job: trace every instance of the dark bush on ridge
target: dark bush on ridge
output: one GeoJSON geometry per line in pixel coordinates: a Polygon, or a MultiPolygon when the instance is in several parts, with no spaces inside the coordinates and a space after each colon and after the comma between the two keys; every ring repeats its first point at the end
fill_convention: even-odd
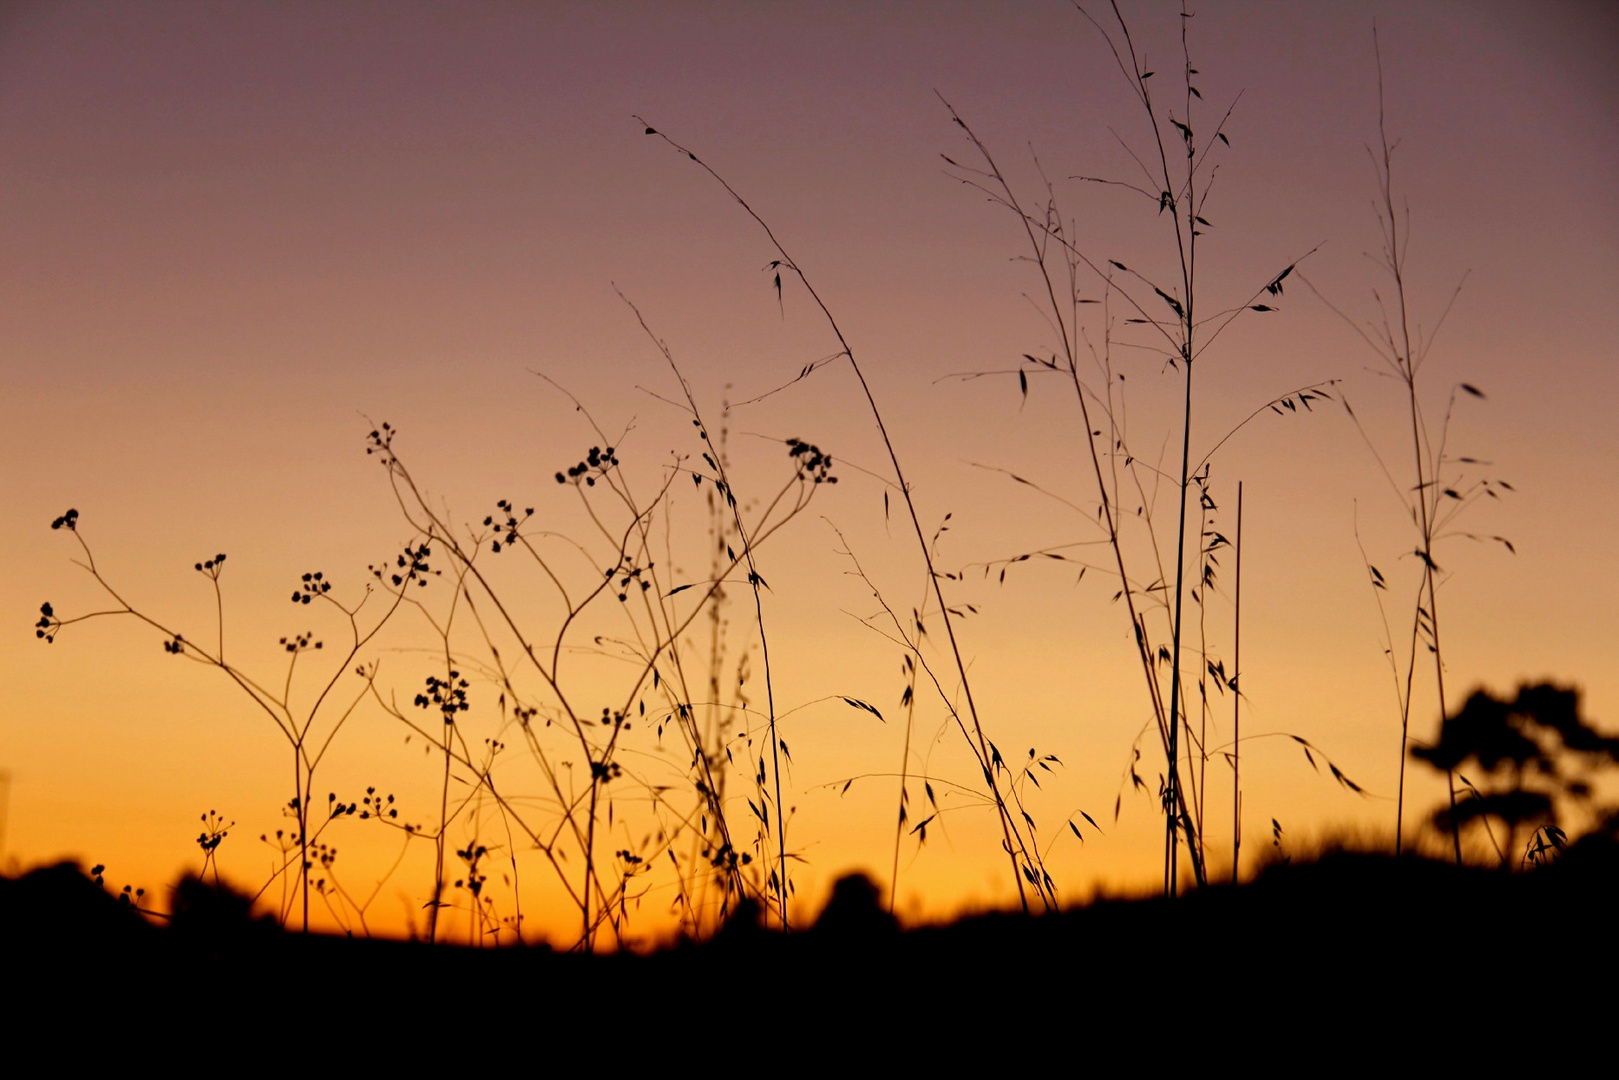
{"type": "Polygon", "coordinates": [[[1444,719],[1437,743],[1411,749],[1413,757],[1443,771],[1460,773],[1468,792],[1451,807],[1443,807],[1434,814],[1436,825],[1447,831],[1494,819],[1507,829],[1504,846],[1490,833],[1504,864],[1520,860],[1515,840],[1520,827],[1536,827],[1522,861],[1540,862],[1566,846],[1567,835],[1561,826],[1560,806],[1572,803],[1583,807],[1607,823],[1597,830],[1611,833],[1619,818],[1619,808],[1593,808],[1594,778],[1599,771],[1619,765],[1619,738],[1603,735],[1581,716],[1579,691],[1546,683],[1520,686],[1512,699],[1498,698],[1483,690],[1474,692],[1460,710],[1444,719]],[[1475,767],[1480,783],[1469,782],[1461,769],[1475,767]]]}

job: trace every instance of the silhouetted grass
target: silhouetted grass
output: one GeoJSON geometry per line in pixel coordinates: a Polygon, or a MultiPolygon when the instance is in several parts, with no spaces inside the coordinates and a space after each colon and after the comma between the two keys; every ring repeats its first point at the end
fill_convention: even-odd
{"type": "MultiPolygon", "coordinates": [[[[1231,543],[1218,529],[1209,469],[1214,455],[1241,427],[1269,412],[1309,410],[1311,401],[1331,400],[1330,381],[1297,388],[1264,402],[1194,462],[1192,455],[1193,372],[1208,348],[1237,317],[1277,310],[1261,300],[1279,296],[1301,257],[1292,259],[1265,283],[1250,285],[1242,302],[1217,307],[1207,297],[1198,239],[1213,228],[1208,201],[1218,157],[1231,146],[1226,130],[1235,102],[1205,118],[1200,73],[1193,63],[1188,31],[1191,12],[1182,7],[1178,102],[1167,108],[1154,98],[1153,78],[1116,3],[1108,24],[1077,7],[1102,38],[1146,120],[1141,153],[1125,145],[1142,176],[1127,179],[1081,175],[1069,179],[1122,190],[1152,207],[1146,233],[1159,241],[1144,264],[1133,255],[1089,252],[1036,158],[1043,189],[1032,200],[1021,196],[985,142],[947,100],[951,121],[966,135],[975,156],[973,165],[943,156],[954,176],[1015,216],[1027,246],[1023,259],[1037,272],[1043,314],[1055,337],[1049,357],[1025,354],[1015,373],[1021,395],[1028,396],[1031,376],[1055,375],[1073,388],[1086,469],[1096,497],[1094,519],[1110,558],[1091,562],[1049,548],[1000,561],[1000,572],[1035,555],[1111,575],[1131,627],[1164,762],[1157,793],[1165,815],[1164,890],[1175,894],[1182,839],[1198,884],[1207,883],[1204,831],[1211,691],[1240,698],[1238,668],[1211,654],[1207,622],[1211,598],[1218,593],[1219,559],[1231,543]],[[1153,357],[1182,379],[1179,426],[1164,437],[1179,448],[1179,469],[1143,460],[1136,448],[1154,440],[1129,433],[1124,398],[1125,375],[1114,363],[1116,343],[1153,357]],[[1185,603],[1196,604],[1199,661],[1190,673],[1183,655],[1185,603]],[[1153,517],[1160,483],[1173,485],[1174,533],[1165,537],[1153,517]],[[1197,495],[1196,580],[1187,585],[1188,495],[1197,495]],[[1200,721],[1192,726],[1187,697],[1188,677],[1200,696],[1200,721]],[[1158,280],[1148,266],[1165,266],[1175,280],[1158,280]],[[1115,307],[1124,309],[1125,338],[1119,337],[1115,307]]],[[[1137,749],[1127,774],[1136,789],[1148,787],[1136,769],[1137,749]]],[[[1011,479],[1046,492],[1024,476],[1011,479]]]]}
{"type": "MultiPolygon", "coordinates": [[[[764,234],[776,296],[795,281],[825,324],[837,351],[803,372],[845,360],[888,458],[883,490],[905,510],[925,596],[906,618],[866,576],[903,662],[906,727],[889,889],[847,880],[802,946],[772,933],[795,923],[783,774],[790,765],[770,648],[783,631],[768,618],[760,547],[805,512],[820,485],[835,482],[832,455],[797,437],[787,439],[780,488],[753,503],[735,490],[724,411],[714,429],[668,345],[625,298],[679,388],[670,403],[693,428],[663,463],[629,460],[623,437],[552,380],[593,441],[531,500],[499,499],[478,524],[459,524],[407,466],[389,423],[370,430],[366,450],[381,464],[410,538],[354,589],[317,570],[297,578],[290,602],[328,615],[347,640],[330,652],[313,630],[281,638],[285,670],[252,674],[228,652],[222,553],[194,564],[216,601],[213,632],[189,637],[120,592],[99,570],[75,509],[58,518],[111,607],[66,617],[44,604],[36,628],[45,642],[84,620],[120,615],[158,632],[165,654],[218,670],[269,719],[291,756],[290,829],[260,835],[277,860],[258,897],[279,885],[275,922],[309,932],[313,899],[352,937],[368,938],[371,900],[338,881],[334,832],[351,820],[393,830],[402,850],[432,845],[423,940],[445,942],[444,912],[464,912],[469,945],[526,945],[517,852],[538,852],[571,916],[578,951],[631,948],[634,907],[660,886],[686,937],[717,939],[646,960],[639,972],[701,973],[740,957],[803,973],[804,992],[837,994],[856,966],[878,957],[932,985],[982,990],[1016,977],[1009,967],[1076,966],[1134,987],[1165,978],[1177,933],[1201,933],[1216,912],[1242,937],[1334,935],[1352,953],[1377,936],[1321,927],[1384,918],[1352,908],[1384,889],[1519,896],[1562,886],[1504,884],[1411,861],[1299,856],[1272,820],[1272,862],[1256,885],[1237,888],[1242,823],[1237,761],[1244,739],[1286,737],[1348,790],[1363,789],[1302,734],[1242,734],[1241,652],[1228,668],[1216,645],[1226,537],[1210,468],[1232,431],[1193,453],[1193,370],[1234,319],[1270,312],[1304,255],[1277,259],[1275,272],[1214,302],[1199,252],[1215,161],[1228,149],[1227,110],[1205,113],[1183,8],[1175,106],[1164,105],[1118,7],[1109,23],[1090,19],[1146,116],[1141,182],[1074,176],[1139,195],[1158,249],[1147,263],[1086,251],[1048,178],[1031,200],[1004,174],[988,144],[947,100],[943,107],[976,156],[968,166],[946,156],[953,175],[1015,216],[1055,340],[1048,356],[1028,355],[1007,375],[1027,396],[1031,377],[1053,376],[1074,393],[1086,484],[1094,484],[1096,561],[1048,548],[981,565],[985,575],[1039,557],[1110,575],[1130,627],[1146,692],[1141,733],[1155,729],[1164,759],[1157,794],[1165,820],[1163,894],[1177,896],[1183,846],[1199,895],[1185,910],[1140,902],[1063,914],[1026,793],[1062,762],[1053,754],[1003,755],[982,717],[959,628],[963,605],[947,592],[961,579],[937,558],[948,515],[929,528],[858,351],[787,242],[703,157],[649,124],[643,128],[705,172],[764,234]],[[953,928],[898,934],[891,922],[903,841],[926,839],[945,783],[992,809],[1023,912],[1048,911],[1040,920],[976,920],[953,928]],[[423,823],[406,820],[387,788],[318,798],[318,771],[356,709],[365,702],[428,749],[436,798],[423,823]],[[1177,468],[1136,456],[1114,346],[1145,348],[1178,380],[1177,468]],[[913,769],[911,732],[919,694],[931,691],[978,767],[967,784],[913,769]],[[707,580],[691,580],[670,565],[671,491],[688,483],[706,495],[707,580]],[[1231,889],[1211,886],[1208,761],[1227,752],[1234,771],[1231,889]],[[723,639],[729,586],[748,589],[766,689],[762,714],[744,697],[749,652],[723,639]],[[382,681],[379,636],[408,619],[432,643],[428,660],[382,681]],[[1213,747],[1212,694],[1232,696],[1233,741],[1213,747]],[[589,659],[614,665],[611,699],[581,670],[589,659]],[[1172,535],[1155,515],[1161,485],[1174,503],[1172,535]],[[932,813],[913,816],[909,793],[919,780],[932,813]],[[672,766],[654,758],[667,739],[681,757],[672,766]],[[496,864],[510,881],[506,892],[488,884],[496,864]],[[687,638],[707,619],[706,650],[687,638]]],[[[1380,129],[1386,267],[1396,288],[1382,336],[1365,336],[1404,384],[1412,431],[1416,485],[1394,484],[1412,515],[1422,565],[1406,665],[1393,661],[1402,729],[1402,772],[1394,849],[1402,854],[1403,773],[1419,644],[1433,653],[1441,722],[1466,724],[1446,711],[1434,548],[1458,510],[1506,485],[1449,486],[1444,425],[1430,437],[1416,383],[1426,349],[1405,309],[1404,242],[1390,177],[1392,147],[1380,129]]],[[[22,906],[59,888],[68,922],[95,925],[131,957],[206,939],[204,969],[233,949],[266,985],[280,985],[255,960],[307,947],[402,973],[407,962],[462,979],[476,960],[401,946],[294,945],[247,922],[248,905],[221,885],[218,854],[235,823],[202,814],[203,874],[175,891],[169,935],[158,940],[131,909],[106,917],[66,869],[6,887],[22,906]]],[[[1556,800],[1581,794],[1464,780],[1443,815],[1460,865],[1464,819],[1508,824],[1499,862],[1534,868],[1540,881],[1587,881],[1562,864],[1599,865],[1555,816],[1556,800]],[[1515,857],[1519,827],[1532,828],[1523,859],[1515,857]]],[[[1296,415],[1337,394],[1331,380],[1284,390],[1248,415],[1296,415]]],[[[1440,739],[1425,759],[1453,776],[1468,758],[1493,771],[1488,754],[1440,739]]],[[[1281,955],[1250,944],[1270,980],[1313,978],[1281,955]]],[[[544,985],[589,991],[583,971],[624,973],[604,960],[544,985]]],[[[525,962],[500,959],[476,977],[497,985],[525,962]]],[[[1127,782],[1150,793],[1136,737],[1127,782]]],[[[1077,837],[1096,820],[1080,810],[1064,823],[1077,837]]],[[[268,966],[307,978],[309,963],[268,966]]],[[[843,697],[848,706],[882,716],[867,700],[843,697]]]]}
{"type": "MultiPolygon", "coordinates": [[[[1451,387],[1442,418],[1436,425],[1429,416],[1430,406],[1419,391],[1418,378],[1463,286],[1460,281],[1431,327],[1425,333],[1412,308],[1407,265],[1410,211],[1395,197],[1394,148],[1387,123],[1380,47],[1376,47],[1378,83],[1378,146],[1367,148],[1377,180],[1376,208],[1381,242],[1380,265],[1388,280],[1388,298],[1375,291],[1379,319],[1361,324],[1308,285],[1375,353],[1403,390],[1402,406],[1410,428],[1410,479],[1398,479],[1345,397],[1341,402],[1411,520],[1415,536],[1414,555],[1419,564],[1419,583],[1413,601],[1404,667],[1396,653],[1384,598],[1391,580],[1361,551],[1383,623],[1401,727],[1394,852],[1401,853],[1404,839],[1405,765],[1413,740],[1410,729],[1419,650],[1432,657],[1433,684],[1439,716],[1449,716],[1438,595],[1442,569],[1438,561],[1438,542],[1458,535],[1498,543],[1513,552],[1512,542],[1499,535],[1483,537],[1456,531],[1455,519],[1474,503],[1514,490],[1510,483],[1477,474],[1485,463],[1467,455],[1454,455],[1448,448],[1452,419],[1459,398],[1483,398],[1485,393],[1466,381],[1451,387]]],[[[1448,799],[1454,816],[1458,791],[1455,774],[1447,772],[1448,799]]],[[[1459,865],[1463,858],[1460,834],[1452,833],[1452,852],[1459,865]]]]}
{"type": "MultiPolygon", "coordinates": [[[[959,713],[949,695],[941,695],[942,703],[954,718],[981,768],[985,788],[995,808],[1003,837],[1003,849],[1009,858],[1022,907],[1029,910],[1028,889],[1032,889],[1045,908],[1056,905],[1054,889],[1040,852],[1012,812],[1015,796],[1001,790],[1000,775],[1008,770],[1003,758],[984,731],[954,622],[960,616],[945,599],[942,583],[945,575],[939,571],[900,458],[874,394],[851,345],[830,308],[769,225],[727,181],[695,153],[647,123],[644,134],[662,139],[712,177],[763,231],[776,255],[769,267],[777,272],[775,282],[779,292],[782,270],[796,278],[820,312],[839,347],[835,357],[846,360],[877,427],[893,473],[892,485],[907,513],[937,606],[936,616],[944,627],[949,656],[965,709],[959,713]]],[[[1023,821],[1033,827],[1026,812],[1018,811],[1023,821]]],[[[924,632],[919,615],[917,633],[924,632]]]]}

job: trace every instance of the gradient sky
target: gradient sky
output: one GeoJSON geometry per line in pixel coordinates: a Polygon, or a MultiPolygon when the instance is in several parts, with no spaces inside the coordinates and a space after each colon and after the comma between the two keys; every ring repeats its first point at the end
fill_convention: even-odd
{"type": "MultiPolygon", "coordinates": [[[[672,451],[695,453],[686,421],[656,397],[678,391],[614,284],[669,344],[706,411],[771,390],[836,347],[805,295],[790,283],[778,308],[765,238],[711,180],[632,120],[636,113],[698,152],[766,217],[837,315],[873,381],[928,524],[953,513],[939,561],[958,568],[1088,536],[1081,516],[980,465],[1009,470],[1091,505],[1068,400],[1037,381],[1025,403],[1011,378],[958,380],[1051,348],[1014,219],[947,175],[938,155],[970,152],[936,95],[947,97],[1032,198],[1037,153],[1088,253],[1164,267],[1166,236],[1150,210],[1069,175],[1126,175],[1143,123],[1101,38],[1069,5],[1053,4],[23,4],[0,4],[0,371],[8,421],[0,433],[3,533],[0,767],[11,771],[5,865],[75,856],[154,890],[197,861],[197,815],[213,807],[239,825],[219,852],[227,875],[257,885],[287,787],[285,746],[217,672],[175,666],[152,631],[126,618],[73,627],[48,649],[31,632],[40,602],[90,611],[98,595],[51,519],[72,505],[106,573],[139,606],[208,640],[213,601],[191,564],[229,552],[228,628],[266,674],[279,669],[274,640],[314,619],[287,608],[288,583],[316,568],[349,586],[410,535],[362,438],[384,419],[422,482],[460,520],[481,519],[499,497],[547,508],[559,493],[550,476],[597,440],[541,371],[626,437],[625,464],[651,485],[672,451]]],[[[1598,723],[1619,724],[1614,612],[1619,311],[1618,11],[1599,3],[1210,3],[1198,6],[1190,43],[1211,110],[1237,97],[1202,256],[1210,303],[1238,303],[1292,260],[1339,309],[1366,319],[1386,283],[1375,262],[1376,18],[1400,201],[1409,208],[1412,297],[1426,327],[1466,278],[1420,383],[1435,411],[1463,379],[1489,395],[1458,412],[1450,440],[1518,491],[1461,523],[1516,547],[1448,541],[1442,597],[1451,693],[1548,677],[1579,684],[1598,723]]],[[[1244,750],[1245,854],[1267,847],[1273,817],[1290,838],[1339,827],[1390,828],[1399,752],[1393,695],[1355,528],[1373,562],[1414,582],[1404,511],[1342,410],[1257,422],[1222,448],[1212,476],[1224,508],[1245,482],[1244,729],[1305,736],[1372,794],[1358,798],[1313,769],[1287,739],[1256,740],[1244,750]]],[[[858,624],[875,606],[840,551],[839,529],[898,609],[915,604],[923,580],[903,530],[882,520],[883,451],[848,370],[839,364],[732,418],[739,486],[765,495],[785,478],[784,438],[809,438],[839,460],[842,480],[763,553],[779,699],[789,708],[801,897],[854,867],[888,877],[895,782],[841,780],[892,772],[899,761],[899,650],[858,624]],[[878,702],[889,724],[836,703],[831,694],[878,702]]],[[[1064,894],[1153,883],[1162,851],[1152,800],[1120,789],[1145,706],[1113,585],[1052,565],[957,587],[982,613],[962,626],[991,737],[1061,756],[1067,767],[1034,797],[1064,894]],[[1080,808],[1105,828],[1081,846],[1060,825],[1080,808]]],[[[1269,315],[1240,322],[1202,362],[1193,445],[1204,448],[1271,396],[1337,378],[1375,442],[1404,466],[1399,389],[1337,315],[1297,284],[1269,315]]],[[[931,915],[1012,896],[988,815],[963,808],[902,861],[901,905],[931,915]]],[[[361,714],[334,751],[332,790],[384,786],[426,810],[433,779],[394,722],[361,714]]],[[[1172,436],[1176,379],[1152,361],[1132,361],[1133,425],[1150,448],[1172,436]]],[[[1168,79],[1178,58],[1177,4],[1126,5],[1137,42],[1168,79]]],[[[360,830],[340,842],[352,887],[369,889],[393,851],[360,830]]],[[[373,910],[396,931],[422,876],[407,866],[373,910]]],[[[928,765],[971,782],[948,732],[928,765]]],[[[1436,803],[1442,787],[1416,777],[1409,822],[1436,803]]],[[[1432,732],[1436,706],[1420,693],[1413,735],[1432,732]]],[[[421,660],[402,639],[385,656],[402,673],[421,660]]],[[[917,729],[932,739],[944,713],[924,700],[917,729]]],[[[675,519],[701,544],[701,516],[675,519]]],[[[1224,815],[1209,842],[1230,844],[1224,815]]]]}

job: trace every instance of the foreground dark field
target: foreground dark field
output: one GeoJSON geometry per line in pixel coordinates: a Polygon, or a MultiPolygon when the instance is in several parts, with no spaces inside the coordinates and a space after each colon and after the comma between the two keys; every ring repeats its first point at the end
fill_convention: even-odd
{"type": "MultiPolygon", "coordinates": [[[[191,884],[182,886],[172,926],[151,926],[70,865],[0,880],[6,983],[25,994],[11,1007],[11,1019],[32,1018],[35,1031],[111,1036],[129,1049],[182,1045],[240,1024],[293,1025],[311,1051],[375,1038],[384,1024],[390,1041],[412,1036],[411,1023],[469,1025],[497,1042],[508,1023],[564,1053],[621,1054],[631,1045],[720,1041],[765,1024],[809,1054],[979,1055],[1004,1038],[1003,1052],[1041,1062],[1095,1051],[1121,1055],[1171,1039],[1200,1054],[1233,1040],[1264,1053],[1357,1054],[1374,1046],[1427,1056],[1562,1055],[1606,1037],[1616,1002],[1615,845],[1592,838],[1549,866],[1520,874],[1408,859],[1336,853],[1309,863],[1272,867],[1250,884],[1214,887],[1176,899],[1114,900],[1039,918],[994,914],[907,932],[895,931],[864,878],[845,879],[811,931],[784,937],[737,918],[710,943],[681,945],[649,956],[580,956],[517,948],[492,950],[293,935],[244,917],[242,905],[191,884]]],[[[422,1053],[451,1053],[434,1038],[422,1053]]]]}

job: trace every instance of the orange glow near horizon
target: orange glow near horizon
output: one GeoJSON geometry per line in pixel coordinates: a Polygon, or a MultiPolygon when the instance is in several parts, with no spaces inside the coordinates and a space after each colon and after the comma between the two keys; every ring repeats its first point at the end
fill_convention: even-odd
{"type": "MultiPolygon", "coordinates": [[[[348,621],[331,605],[288,603],[318,569],[350,607],[414,534],[365,435],[382,421],[429,504],[465,534],[509,498],[574,590],[599,580],[604,531],[556,474],[610,441],[644,503],[705,449],[638,311],[679,365],[750,516],[795,490],[788,439],[833,457],[836,484],[760,545],[768,687],[745,568],[731,575],[719,702],[735,719],[725,814],[753,873],[774,863],[754,847],[753,774],[767,752],[767,692],[787,744],[786,803],[795,919],[810,917],[833,880],[862,869],[887,888],[894,866],[902,749],[910,739],[896,909],[916,922],[1018,903],[982,778],[939,692],[923,676],[908,712],[902,649],[884,603],[908,626],[928,582],[859,383],[805,289],[787,275],[778,293],[767,237],[708,175],[644,132],[636,115],[700,154],[767,220],[840,324],[882,411],[942,573],[984,731],[1019,772],[1033,750],[1038,782],[1018,785],[1061,900],[1157,888],[1164,843],[1155,799],[1164,766],[1118,586],[1097,546],[1097,491],[1072,391],[1019,359],[1059,349],[1017,219],[950,172],[939,155],[972,163],[940,97],[960,112],[1032,206],[1046,199],[1031,146],[1079,246],[1168,281],[1175,236],[1141,195],[1077,175],[1135,180],[1148,135],[1102,37],[1076,11],[967,4],[380,6],[18,3],[0,13],[0,368],[6,571],[0,576],[0,871],[71,857],[156,895],[203,858],[195,839],[206,810],[233,824],[216,857],[222,875],[252,892],[272,879],[275,830],[290,830],[292,750],[243,690],[129,615],[72,623],[47,647],[33,631],[42,601],[66,619],[109,608],[68,531],[48,526],[70,506],[98,569],[132,606],[277,691],[288,674],[283,639],[311,631],[323,650],[298,655],[295,710],[341,673],[348,621]],[[220,627],[211,584],[193,566],[227,552],[220,627]]],[[[1512,484],[1479,500],[1438,546],[1447,695],[1549,679],[1581,687],[1594,721],[1619,726],[1618,587],[1605,565],[1619,531],[1619,14],[1602,5],[1211,2],[1189,24],[1205,127],[1236,101],[1204,214],[1198,303],[1232,308],[1294,262],[1275,310],[1235,320],[1194,368],[1193,457],[1209,460],[1216,529],[1231,539],[1243,484],[1242,865],[1336,831],[1389,836],[1400,760],[1397,704],[1367,561],[1380,567],[1394,639],[1409,622],[1421,567],[1403,500],[1412,482],[1403,388],[1323,299],[1375,334],[1375,15],[1410,293],[1422,334],[1433,336],[1419,376],[1450,458],[1512,484]],[[1300,387],[1333,381],[1334,401],[1243,418],[1300,387]]],[[[386,706],[408,719],[446,651],[450,590],[440,577],[350,661],[332,700],[358,700],[321,763],[311,801],[394,795],[401,819],[430,830],[451,809],[444,876],[447,900],[462,905],[459,849],[489,848],[480,868],[496,917],[562,945],[577,937],[576,855],[546,855],[386,706]]],[[[710,622],[683,631],[685,690],[636,685],[638,629],[612,597],[587,610],[555,662],[574,713],[627,710],[618,800],[596,848],[617,874],[617,849],[650,858],[626,908],[635,939],[666,936],[682,901],[660,834],[695,816],[687,749],[659,726],[679,695],[706,704],[710,622]]],[[[538,763],[495,671],[517,640],[456,606],[448,653],[469,681],[465,752],[542,837],[590,765],[568,748],[556,692],[529,670],[514,681],[549,757],[538,763]]],[[[433,845],[375,821],[335,820],[322,840],[336,914],[317,903],[311,921],[400,936],[421,927],[433,845]]],[[[1172,544],[1182,375],[1141,345],[1115,293],[1111,360],[1122,375],[1133,459],[1170,477],[1122,509],[1172,544]]],[[[658,593],[708,580],[712,486],[677,474],[646,542],[658,593]]],[[[1233,842],[1230,695],[1189,719],[1209,751],[1187,766],[1203,791],[1210,868],[1228,874],[1233,842]]],[[[561,608],[542,572],[487,547],[477,562],[515,619],[548,650],[561,608]]],[[[1232,562],[1225,556],[1205,611],[1189,603],[1184,671],[1232,656],[1232,562]]],[[[1181,107],[1178,4],[1125,10],[1160,90],[1181,107]]],[[[1405,827],[1413,835],[1444,795],[1443,778],[1407,772],[1405,827]]],[[[950,702],[965,706],[934,604],[924,654],[950,702]]],[[[1438,720],[1431,665],[1418,668],[1411,735],[1425,739],[1438,720]]],[[[443,925],[450,941],[472,929],[459,905],[443,925]]],[[[629,527],[591,490],[607,533],[629,527]]]]}

